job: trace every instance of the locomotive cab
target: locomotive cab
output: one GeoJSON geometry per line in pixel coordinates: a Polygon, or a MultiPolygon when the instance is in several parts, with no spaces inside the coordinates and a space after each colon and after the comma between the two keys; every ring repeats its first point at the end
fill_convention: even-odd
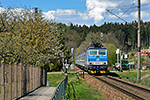
{"type": "Polygon", "coordinates": [[[106,74],[107,72],[107,50],[104,46],[99,43],[94,43],[92,44],[87,48],[85,52],[76,57],[76,64],[87,71],[88,71],[89,74],[106,74]]]}
{"type": "Polygon", "coordinates": [[[98,45],[94,46],[96,45],[92,46],[91,46],[88,48],[87,49],[86,54],[87,52],[86,56],[86,60],[85,63],[86,61],[85,66],[87,67],[88,71],[88,73],[93,74],[102,74],[107,73],[107,50],[104,46],[100,45],[100,46],[98,45]]]}

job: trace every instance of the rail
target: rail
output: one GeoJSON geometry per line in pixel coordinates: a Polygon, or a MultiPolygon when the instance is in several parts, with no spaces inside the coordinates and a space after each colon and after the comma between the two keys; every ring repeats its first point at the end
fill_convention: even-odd
{"type": "Polygon", "coordinates": [[[57,87],[55,92],[52,97],[52,100],[61,100],[62,99],[63,100],[65,95],[65,93],[67,86],[68,78],[68,74],[59,84],[57,87]]]}
{"type": "Polygon", "coordinates": [[[135,88],[136,87],[137,90],[136,91],[133,89],[131,89],[133,86],[133,85],[130,84],[122,81],[118,81],[116,78],[116,80],[112,78],[105,76],[102,77],[104,78],[101,78],[97,76],[92,76],[95,78],[105,83],[115,89],[123,93],[124,94],[128,95],[128,96],[133,98],[137,100],[147,100],[146,97],[147,99],[147,94],[148,94],[150,93],[145,93],[143,97],[142,93],[143,94],[142,92],[144,91],[140,92],[142,94],[136,93],[140,91],[142,91],[138,89],[140,88],[135,86],[133,87],[135,88]],[[121,83],[117,84],[111,81],[108,81],[108,79],[115,80],[116,82],[120,82],[121,83]],[[130,87],[129,89],[127,85],[131,86],[130,87]],[[122,86],[125,85],[127,86],[122,86]]]}

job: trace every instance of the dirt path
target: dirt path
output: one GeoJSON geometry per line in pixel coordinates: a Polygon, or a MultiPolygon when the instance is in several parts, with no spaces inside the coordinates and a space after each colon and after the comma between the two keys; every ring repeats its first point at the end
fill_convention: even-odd
{"type": "Polygon", "coordinates": [[[142,75],[141,80],[146,78],[150,77],[150,74],[147,74],[143,76],[142,75]]]}

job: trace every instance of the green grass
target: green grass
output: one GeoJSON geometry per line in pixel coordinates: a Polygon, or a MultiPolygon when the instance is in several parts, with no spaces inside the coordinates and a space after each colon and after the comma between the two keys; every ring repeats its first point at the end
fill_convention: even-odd
{"type": "Polygon", "coordinates": [[[64,79],[66,75],[64,74],[50,74],[48,75],[47,76],[47,80],[50,84],[50,86],[55,86],[56,88],[58,84],[64,79]]]}
{"type": "Polygon", "coordinates": [[[68,77],[68,83],[66,92],[65,96],[65,100],[104,100],[106,99],[102,98],[100,91],[96,90],[85,84],[83,82],[80,78],[79,76],[79,80],[76,75],[70,74],[68,77]]]}
{"type": "MultiPolygon", "coordinates": [[[[143,79],[138,82],[137,81],[137,72],[127,72],[125,73],[117,73],[119,76],[119,78],[126,80],[133,83],[140,84],[150,87],[150,77],[143,79]]],[[[150,74],[150,71],[146,72],[141,72],[141,77],[146,74],[150,74]]]]}
{"type": "MultiPolygon", "coordinates": [[[[78,78],[77,75],[73,74],[69,74],[68,77],[68,83],[65,95],[65,100],[106,100],[103,98],[102,97],[100,93],[100,91],[96,90],[85,84],[84,83],[81,79],[81,76],[78,75],[78,78]]],[[[63,80],[66,75],[64,74],[49,74],[51,75],[47,75],[47,80],[50,82],[50,86],[55,86],[55,87],[63,80]]]]}

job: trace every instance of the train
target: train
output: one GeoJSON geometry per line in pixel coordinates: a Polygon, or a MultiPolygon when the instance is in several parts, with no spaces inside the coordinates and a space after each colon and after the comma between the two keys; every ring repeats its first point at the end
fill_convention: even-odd
{"type": "Polygon", "coordinates": [[[92,43],[85,51],[85,52],[77,56],[75,60],[75,64],[80,67],[82,68],[90,74],[106,74],[107,72],[108,63],[107,60],[108,56],[108,52],[106,48],[100,43],[92,43]]]}

